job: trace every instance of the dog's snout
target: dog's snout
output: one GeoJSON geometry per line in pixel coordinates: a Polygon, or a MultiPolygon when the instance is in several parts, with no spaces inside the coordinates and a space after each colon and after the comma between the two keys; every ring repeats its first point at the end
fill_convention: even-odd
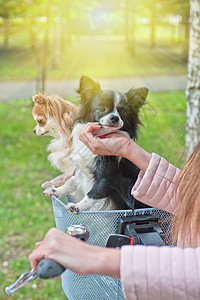
{"type": "Polygon", "coordinates": [[[34,128],[33,131],[36,135],[36,128],[34,128]]]}
{"type": "Polygon", "coordinates": [[[112,115],[111,118],[110,118],[113,124],[117,123],[119,121],[119,117],[115,115],[112,115]]]}

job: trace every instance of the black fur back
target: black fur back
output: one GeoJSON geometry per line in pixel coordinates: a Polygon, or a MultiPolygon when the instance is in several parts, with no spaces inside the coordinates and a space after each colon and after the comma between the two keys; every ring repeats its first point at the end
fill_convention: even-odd
{"type": "Polygon", "coordinates": [[[89,198],[101,199],[102,198],[109,197],[114,204],[115,208],[118,209],[143,208],[148,206],[136,200],[131,194],[131,190],[133,186],[137,179],[140,169],[128,160],[124,158],[119,159],[118,157],[112,156],[98,156],[96,159],[96,166],[95,170],[94,175],[95,180],[92,188],[88,194],[89,198]]]}

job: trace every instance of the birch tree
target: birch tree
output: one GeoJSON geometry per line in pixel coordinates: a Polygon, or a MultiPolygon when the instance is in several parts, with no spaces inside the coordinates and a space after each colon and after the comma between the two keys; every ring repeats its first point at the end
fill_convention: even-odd
{"type": "Polygon", "coordinates": [[[186,137],[185,141],[187,158],[189,157],[200,138],[200,1],[196,0],[190,0],[190,40],[189,44],[188,67],[188,76],[186,89],[187,105],[187,110],[186,133],[186,137]]]}

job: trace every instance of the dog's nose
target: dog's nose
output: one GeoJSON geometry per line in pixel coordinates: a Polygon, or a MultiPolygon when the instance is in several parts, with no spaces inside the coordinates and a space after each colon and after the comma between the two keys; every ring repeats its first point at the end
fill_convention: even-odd
{"type": "Polygon", "coordinates": [[[33,131],[36,135],[36,129],[34,127],[33,131]]]}
{"type": "Polygon", "coordinates": [[[119,121],[119,117],[115,115],[112,115],[111,118],[110,118],[113,124],[117,123],[119,121]]]}

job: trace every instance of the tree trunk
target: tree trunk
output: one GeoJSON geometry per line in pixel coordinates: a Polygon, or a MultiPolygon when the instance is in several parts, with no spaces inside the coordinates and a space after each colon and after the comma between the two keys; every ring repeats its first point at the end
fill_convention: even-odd
{"type": "Polygon", "coordinates": [[[126,41],[127,49],[129,49],[130,39],[130,22],[129,17],[130,13],[129,4],[129,0],[126,0],[126,8],[125,13],[126,27],[125,31],[126,37],[126,41]]]}
{"type": "Polygon", "coordinates": [[[156,17],[156,13],[155,2],[153,2],[151,8],[151,48],[154,48],[155,46],[155,33],[156,17]]]}
{"type": "Polygon", "coordinates": [[[187,61],[188,56],[189,42],[189,34],[190,30],[189,21],[189,11],[188,14],[185,15],[185,18],[183,22],[184,22],[185,28],[185,38],[183,48],[183,55],[185,60],[187,61]]]}
{"type": "Polygon", "coordinates": [[[187,105],[187,110],[186,133],[186,138],[185,142],[186,144],[186,154],[188,159],[198,141],[200,136],[200,2],[197,0],[190,0],[190,41],[189,45],[188,68],[188,77],[186,89],[187,105]]]}
{"type": "Polygon", "coordinates": [[[61,25],[61,20],[59,20],[59,22],[54,25],[54,51],[53,56],[54,54],[53,62],[53,66],[56,67],[60,64],[61,60],[61,29],[62,23],[61,25]]]}
{"type": "Polygon", "coordinates": [[[4,44],[4,48],[8,48],[9,44],[9,38],[10,28],[10,24],[9,11],[7,7],[5,7],[4,6],[2,15],[3,21],[3,34],[4,44]]]}

